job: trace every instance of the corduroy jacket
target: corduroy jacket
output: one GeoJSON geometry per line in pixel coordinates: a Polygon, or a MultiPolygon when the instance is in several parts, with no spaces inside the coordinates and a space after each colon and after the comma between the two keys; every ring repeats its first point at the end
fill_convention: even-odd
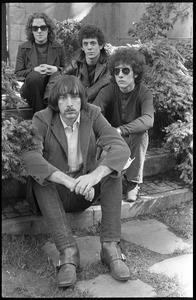
{"type": "MultiPolygon", "coordinates": [[[[83,161],[83,166],[82,173],[85,174],[96,168],[99,164],[107,166],[113,170],[110,176],[119,176],[130,155],[130,151],[125,141],[118,133],[115,128],[112,127],[101,113],[100,108],[91,104],[87,104],[87,109],[81,111],[79,130],[79,136],[81,145],[81,149],[83,161]],[[99,160],[96,159],[97,149],[97,141],[99,141],[99,146],[107,152],[107,154],[99,160]]],[[[51,108],[49,108],[36,112],[33,117],[33,123],[37,129],[42,138],[42,142],[39,147],[35,150],[24,151],[22,154],[22,160],[30,176],[41,185],[46,185],[49,181],[46,179],[54,172],[58,170],[68,174],[68,162],[67,158],[68,152],[68,148],[67,141],[63,126],[58,113],[54,112],[51,108]]]]}

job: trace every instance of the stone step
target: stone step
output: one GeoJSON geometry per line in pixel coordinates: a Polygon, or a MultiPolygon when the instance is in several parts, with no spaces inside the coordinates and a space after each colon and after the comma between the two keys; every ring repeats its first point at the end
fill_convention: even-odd
{"type": "MultiPolygon", "coordinates": [[[[155,175],[166,172],[173,169],[175,167],[175,163],[176,161],[174,157],[170,152],[163,149],[158,148],[154,148],[147,151],[146,158],[144,165],[144,177],[152,176],[155,175]]],[[[20,182],[13,179],[14,180],[10,180],[7,184],[3,184],[2,193],[2,198],[25,198],[26,194],[26,184],[20,182]]]]}
{"type": "MultiPolygon", "coordinates": [[[[139,199],[134,203],[129,203],[122,200],[122,206],[121,219],[133,218],[142,215],[147,215],[163,209],[165,209],[193,199],[193,192],[187,187],[174,181],[163,179],[165,180],[157,179],[147,179],[146,177],[140,191],[139,199]]],[[[49,233],[43,217],[34,215],[25,199],[14,203],[12,199],[9,203],[2,208],[2,233],[17,234],[34,234],[49,233]]],[[[75,228],[86,228],[98,225],[101,220],[101,209],[99,204],[92,206],[85,211],[80,213],[68,213],[68,218],[72,227],[75,228]]]]}

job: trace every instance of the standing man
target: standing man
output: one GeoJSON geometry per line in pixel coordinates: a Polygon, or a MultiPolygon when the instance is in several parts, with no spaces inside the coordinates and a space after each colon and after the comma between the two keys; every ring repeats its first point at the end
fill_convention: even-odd
{"type": "Polygon", "coordinates": [[[136,201],[139,189],[139,184],[143,182],[143,170],[145,158],[149,140],[148,131],[153,125],[154,119],[153,96],[146,86],[141,83],[143,73],[145,64],[145,60],[144,56],[134,49],[128,48],[119,48],[109,59],[108,65],[112,78],[112,83],[100,91],[93,104],[100,106],[102,112],[111,125],[116,128],[118,132],[126,141],[131,151],[131,158],[134,160],[124,174],[126,186],[126,201],[136,201]]]}
{"type": "Polygon", "coordinates": [[[32,186],[37,202],[46,221],[60,255],[57,276],[57,283],[59,287],[72,286],[76,281],[76,270],[79,265],[79,251],[68,221],[66,213],[84,211],[100,196],[100,202],[102,214],[100,241],[101,241],[101,261],[109,266],[113,277],[118,280],[125,281],[129,279],[130,275],[129,269],[124,262],[120,247],[121,227],[121,210],[122,188],[121,172],[129,157],[130,151],[124,140],[108,122],[101,113],[101,109],[94,105],[87,103],[87,96],[85,88],[77,77],[64,75],[53,86],[49,96],[47,108],[34,114],[33,123],[41,136],[40,148],[23,152],[22,158],[29,174],[32,178],[32,186]],[[97,139],[104,153],[100,159],[96,159],[97,147],[97,139]]]}
{"type": "Polygon", "coordinates": [[[29,104],[33,109],[34,112],[44,109],[47,105],[47,95],[44,96],[46,87],[51,78],[58,73],[65,64],[65,58],[63,48],[55,39],[55,26],[52,20],[44,13],[35,13],[30,15],[27,22],[26,27],[27,42],[25,42],[19,46],[16,61],[15,74],[19,77],[25,79],[24,83],[21,88],[21,96],[26,99],[29,104]]]}

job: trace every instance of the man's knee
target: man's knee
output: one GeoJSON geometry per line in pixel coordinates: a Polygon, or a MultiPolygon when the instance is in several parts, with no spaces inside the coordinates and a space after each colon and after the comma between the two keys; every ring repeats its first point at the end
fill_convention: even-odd
{"type": "Polygon", "coordinates": [[[38,72],[34,71],[33,71],[29,73],[26,78],[26,82],[28,83],[35,84],[33,83],[37,84],[38,82],[38,84],[43,81],[42,75],[38,72]]]}

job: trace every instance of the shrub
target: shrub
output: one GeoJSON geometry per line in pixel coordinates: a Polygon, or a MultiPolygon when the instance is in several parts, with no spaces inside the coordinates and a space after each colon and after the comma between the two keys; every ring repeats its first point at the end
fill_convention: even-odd
{"type": "Polygon", "coordinates": [[[152,92],[154,96],[154,104],[156,112],[166,112],[170,116],[177,120],[177,119],[184,120],[185,112],[190,111],[192,108],[193,103],[192,92],[192,86],[193,80],[184,64],[184,59],[176,49],[176,48],[169,43],[166,39],[162,41],[150,42],[145,44],[141,44],[139,50],[145,55],[147,64],[147,68],[146,73],[144,79],[145,84],[147,85],[152,92]]]}
{"type": "Polygon", "coordinates": [[[38,134],[36,134],[36,130],[32,124],[32,120],[23,120],[17,117],[16,118],[10,117],[2,121],[2,179],[9,179],[13,178],[22,182],[26,181],[23,177],[28,175],[21,161],[21,154],[23,150],[28,149],[35,149],[41,140],[38,134]]]}
{"type": "Polygon", "coordinates": [[[13,68],[7,67],[5,62],[2,62],[2,68],[1,73],[2,77],[1,80],[2,84],[1,88],[2,96],[2,109],[7,109],[18,108],[16,107],[20,104],[24,104],[25,103],[18,94],[19,94],[20,88],[18,84],[16,76],[15,76],[13,68]]]}
{"type": "Polygon", "coordinates": [[[61,21],[56,21],[56,28],[57,26],[56,35],[57,39],[64,47],[67,64],[69,64],[71,60],[77,51],[80,47],[78,36],[78,33],[81,27],[81,23],[77,21],[70,19],[60,22],[61,21]]]}
{"type": "Polygon", "coordinates": [[[176,155],[178,162],[178,164],[176,168],[181,172],[180,178],[185,182],[188,184],[192,185],[193,183],[193,117],[191,113],[187,113],[185,114],[184,123],[180,120],[177,121],[165,128],[166,133],[165,142],[165,148],[170,150],[170,151],[176,155]]]}

